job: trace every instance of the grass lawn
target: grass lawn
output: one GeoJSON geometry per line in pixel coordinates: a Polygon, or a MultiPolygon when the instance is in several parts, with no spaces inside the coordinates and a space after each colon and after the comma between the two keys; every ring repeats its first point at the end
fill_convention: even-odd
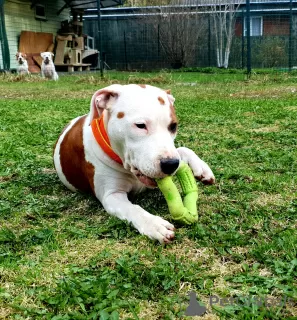
{"type": "MultiPolygon", "coordinates": [[[[188,319],[297,319],[297,236],[296,227],[297,191],[297,76],[283,74],[254,76],[246,82],[241,74],[207,75],[195,73],[173,73],[147,74],[109,73],[104,81],[98,75],[62,76],[58,82],[45,81],[37,77],[20,81],[14,76],[0,76],[0,319],[188,319]],[[52,157],[53,146],[61,130],[70,119],[88,112],[90,99],[94,91],[117,81],[121,83],[147,83],[171,90],[176,99],[176,109],[180,123],[176,145],[190,147],[211,166],[217,179],[215,186],[199,186],[199,223],[178,229],[174,243],[164,247],[140,235],[128,224],[106,214],[100,203],[90,195],[73,193],[66,189],[58,179],[53,168],[52,157]],[[197,300],[208,308],[203,317],[190,318],[185,316],[190,291],[196,292],[197,300]]],[[[138,196],[134,201],[152,213],[170,219],[164,198],[158,189],[138,196]]]]}

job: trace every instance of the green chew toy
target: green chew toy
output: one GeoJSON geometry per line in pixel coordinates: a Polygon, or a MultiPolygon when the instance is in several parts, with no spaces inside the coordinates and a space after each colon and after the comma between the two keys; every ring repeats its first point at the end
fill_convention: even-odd
{"type": "Polygon", "coordinates": [[[156,180],[159,188],[163,194],[165,198],[171,215],[173,219],[181,223],[190,225],[198,221],[197,203],[198,197],[198,190],[196,182],[191,169],[185,162],[182,162],[176,174],[178,180],[181,186],[184,198],[183,201],[176,186],[173,181],[171,176],[156,180]]]}

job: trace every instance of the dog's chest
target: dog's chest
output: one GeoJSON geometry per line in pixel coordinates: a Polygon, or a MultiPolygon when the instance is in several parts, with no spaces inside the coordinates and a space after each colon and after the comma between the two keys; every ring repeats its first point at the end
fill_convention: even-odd
{"type": "Polygon", "coordinates": [[[19,66],[18,69],[19,73],[24,73],[28,71],[28,66],[25,64],[23,64],[19,66]]]}
{"type": "Polygon", "coordinates": [[[52,65],[50,64],[44,64],[43,68],[43,72],[46,77],[49,76],[47,77],[52,77],[54,73],[54,69],[52,65]]]}

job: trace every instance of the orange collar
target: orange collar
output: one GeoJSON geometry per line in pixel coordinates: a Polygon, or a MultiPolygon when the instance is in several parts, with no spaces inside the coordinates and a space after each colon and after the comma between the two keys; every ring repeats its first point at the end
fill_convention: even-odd
{"type": "Polygon", "coordinates": [[[105,128],[103,118],[103,114],[100,116],[102,117],[92,120],[91,125],[92,131],[95,138],[97,142],[105,153],[113,160],[122,165],[122,161],[118,155],[112,150],[110,143],[110,141],[105,128]]]}

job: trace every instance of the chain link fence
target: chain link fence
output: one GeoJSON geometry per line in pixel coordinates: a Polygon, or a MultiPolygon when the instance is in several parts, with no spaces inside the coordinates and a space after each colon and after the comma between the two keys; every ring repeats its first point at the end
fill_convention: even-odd
{"type": "MultiPolygon", "coordinates": [[[[281,70],[294,70],[297,66],[297,0],[169,0],[126,0],[124,7],[101,9],[102,55],[104,69],[151,71],[151,70],[188,68],[195,70],[199,68],[229,68],[246,69],[249,65],[254,69],[259,68],[281,70]],[[250,1],[249,7],[246,1],[250,1]]],[[[12,26],[6,33],[3,6],[4,0],[0,0],[0,69],[9,70],[9,59],[17,49],[17,41],[13,37],[12,26]],[[10,42],[15,41],[14,47],[9,48],[7,39],[9,35],[10,42]]],[[[95,48],[100,49],[98,30],[98,24],[97,9],[85,10],[83,24],[83,33],[95,38],[95,48]]]]}
{"type": "MultiPolygon", "coordinates": [[[[272,1],[263,0],[251,1],[249,14],[245,1],[227,0],[218,1],[212,0],[207,2],[203,0],[190,2],[185,0],[165,5],[149,2],[150,6],[146,6],[144,1],[141,6],[104,9],[101,16],[102,36],[102,54],[105,68],[124,70],[153,70],[165,68],[205,68],[210,67],[233,68],[246,68],[248,54],[248,21],[250,21],[250,62],[252,68],[273,68],[279,70],[291,70],[297,66],[297,1],[286,1],[282,0],[272,1]]],[[[96,12],[88,11],[84,18],[84,32],[94,37],[98,46],[98,26],[96,12]]]]}

